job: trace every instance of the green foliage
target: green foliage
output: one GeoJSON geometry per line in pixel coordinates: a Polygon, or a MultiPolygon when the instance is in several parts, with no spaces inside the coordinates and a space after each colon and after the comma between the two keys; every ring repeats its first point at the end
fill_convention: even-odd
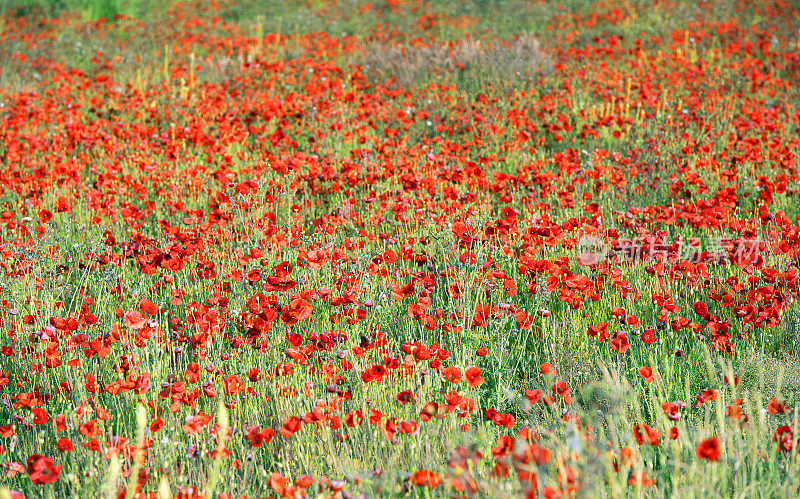
{"type": "Polygon", "coordinates": [[[48,17],[57,16],[65,12],[78,12],[88,20],[106,19],[112,21],[116,15],[124,15],[130,17],[146,18],[154,13],[159,12],[167,5],[174,2],[174,0],[0,0],[0,12],[10,11],[17,17],[43,16],[48,17]]]}

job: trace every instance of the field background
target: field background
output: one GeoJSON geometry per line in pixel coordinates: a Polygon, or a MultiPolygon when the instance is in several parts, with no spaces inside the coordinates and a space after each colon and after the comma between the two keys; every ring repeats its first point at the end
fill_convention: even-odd
{"type": "Polygon", "coordinates": [[[437,0],[193,2],[104,0],[0,1],[0,473],[0,497],[376,496],[583,497],[659,496],[798,496],[800,221],[800,5],[792,1],[607,1],[437,0]],[[588,242],[605,257],[587,262],[588,242]]]}

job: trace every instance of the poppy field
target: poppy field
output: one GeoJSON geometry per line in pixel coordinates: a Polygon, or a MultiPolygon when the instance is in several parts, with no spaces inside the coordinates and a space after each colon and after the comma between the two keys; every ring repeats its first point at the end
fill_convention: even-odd
{"type": "Polygon", "coordinates": [[[211,1],[2,0],[0,32],[0,497],[225,497],[797,497],[800,487],[800,5],[789,0],[642,1],[406,0],[211,1]]]}

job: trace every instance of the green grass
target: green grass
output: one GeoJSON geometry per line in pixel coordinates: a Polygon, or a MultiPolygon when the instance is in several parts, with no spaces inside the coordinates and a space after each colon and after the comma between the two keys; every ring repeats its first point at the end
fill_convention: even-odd
{"type": "Polygon", "coordinates": [[[118,15],[137,18],[147,17],[161,10],[171,2],[165,2],[149,0],[48,0],[44,1],[36,0],[1,0],[0,5],[0,11],[5,12],[10,11],[17,17],[32,16],[57,16],[64,12],[77,12],[89,20],[105,19],[111,21],[118,15]]]}

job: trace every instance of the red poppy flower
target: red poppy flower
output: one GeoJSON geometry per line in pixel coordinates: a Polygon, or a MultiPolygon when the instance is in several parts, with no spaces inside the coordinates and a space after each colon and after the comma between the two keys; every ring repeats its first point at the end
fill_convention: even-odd
{"type": "Polygon", "coordinates": [[[403,421],[398,426],[398,432],[405,434],[416,434],[418,427],[417,423],[412,421],[403,421]]]}
{"type": "Polygon", "coordinates": [[[701,442],[696,449],[696,454],[698,458],[713,461],[718,461],[720,454],[720,447],[718,437],[712,437],[701,442]]]}
{"type": "Polygon", "coordinates": [[[43,456],[36,454],[31,454],[27,460],[27,470],[31,480],[35,484],[45,484],[55,482],[59,477],[62,467],[61,465],[54,465],[52,458],[43,456]]]}
{"type": "Polygon", "coordinates": [[[281,320],[287,324],[292,325],[309,317],[312,312],[312,308],[309,302],[301,298],[296,298],[291,301],[289,305],[283,309],[281,316],[281,320]]]}
{"type": "Polygon", "coordinates": [[[469,243],[472,239],[470,227],[465,224],[461,222],[457,222],[452,225],[451,230],[453,235],[462,243],[469,243]]]}
{"type": "Polygon", "coordinates": [[[48,420],[48,414],[44,409],[40,408],[32,408],[31,411],[34,416],[34,423],[40,425],[44,425],[48,420]]]}
{"type": "Polygon", "coordinates": [[[767,409],[770,414],[776,414],[780,413],[782,414],[788,412],[784,402],[780,402],[774,397],[768,402],[767,409]]]}
{"type": "Polygon", "coordinates": [[[435,473],[428,470],[423,469],[416,472],[411,476],[411,483],[417,486],[422,487],[426,487],[433,489],[439,486],[442,482],[442,481],[439,475],[435,473]]]}
{"type": "Polygon", "coordinates": [[[675,421],[679,420],[681,416],[679,412],[680,407],[678,404],[670,402],[663,402],[662,405],[662,409],[665,415],[671,420],[675,421]]]}
{"type": "Polygon", "coordinates": [[[436,416],[439,410],[439,404],[431,401],[425,404],[419,415],[421,421],[426,422],[430,421],[434,416],[436,416]]]}
{"type": "Polygon", "coordinates": [[[61,438],[57,441],[57,446],[60,452],[68,452],[73,450],[73,445],[71,441],[67,438],[61,438]]]}
{"type": "Polygon", "coordinates": [[[412,390],[406,390],[401,392],[396,395],[396,399],[402,406],[414,400],[414,396],[412,390]]]}
{"type": "Polygon", "coordinates": [[[361,411],[356,410],[352,411],[345,415],[345,424],[350,427],[355,427],[361,425],[365,418],[361,412],[361,411]]]}
{"type": "Polygon", "coordinates": [[[542,396],[541,391],[537,389],[533,389],[531,390],[526,390],[525,392],[525,396],[528,401],[532,404],[534,404],[541,400],[542,396]]]}
{"type": "Polygon", "coordinates": [[[295,433],[300,430],[302,422],[299,418],[293,416],[286,419],[283,425],[279,430],[279,431],[285,438],[289,438],[295,433]]]}
{"type": "Polygon", "coordinates": [[[155,420],[151,422],[150,429],[152,432],[156,432],[163,428],[164,424],[163,420],[160,418],[156,418],[155,420]]]}
{"type": "Polygon", "coordinates": [[[448,381],[454,384],[460,383],[462,377],[461,372],[458,368],[454,366],[450,366],[444,370],[444,378],[448,381]]]}
{"type": "Polygon", "coordinates": [[[655,446],[659,446],[660,433],[656,430],[646,425],[636,424],[633,429],[633,434],[636,440],[639,445],[643,445],[645,439],[650,445],[655,446]]]}
{"type": "Polygon", "coordinates": [[[474,388],[481,386],[485,380],[481,376],[481,372],[480,368],[476,367],[468,367],[465,371],[465,376],[467,383],[469,387],[474,388]]]}
{"type": "Polygon", "coordinates": [[[147,322],[147,317],[139,311],[133,311],[125,313],[123,324],[126,326],[136,330],[143,328],[147,322]]]}
{"type": "Polygon", "coordinates": [[[644,366],[646,367],[640,367],[638,371],[638,374],[644,379],[646,383],[650,383],[654,382],[655,378],[653,375],[652,369],[649,367],[644,366]]]}
{"type": "Polygon", "coordinates": [[[626,352],[629,348],[629,344],[626,332],[618,332],[610,339],[610,349],[617,351],[621,354],[626,352]]]}

